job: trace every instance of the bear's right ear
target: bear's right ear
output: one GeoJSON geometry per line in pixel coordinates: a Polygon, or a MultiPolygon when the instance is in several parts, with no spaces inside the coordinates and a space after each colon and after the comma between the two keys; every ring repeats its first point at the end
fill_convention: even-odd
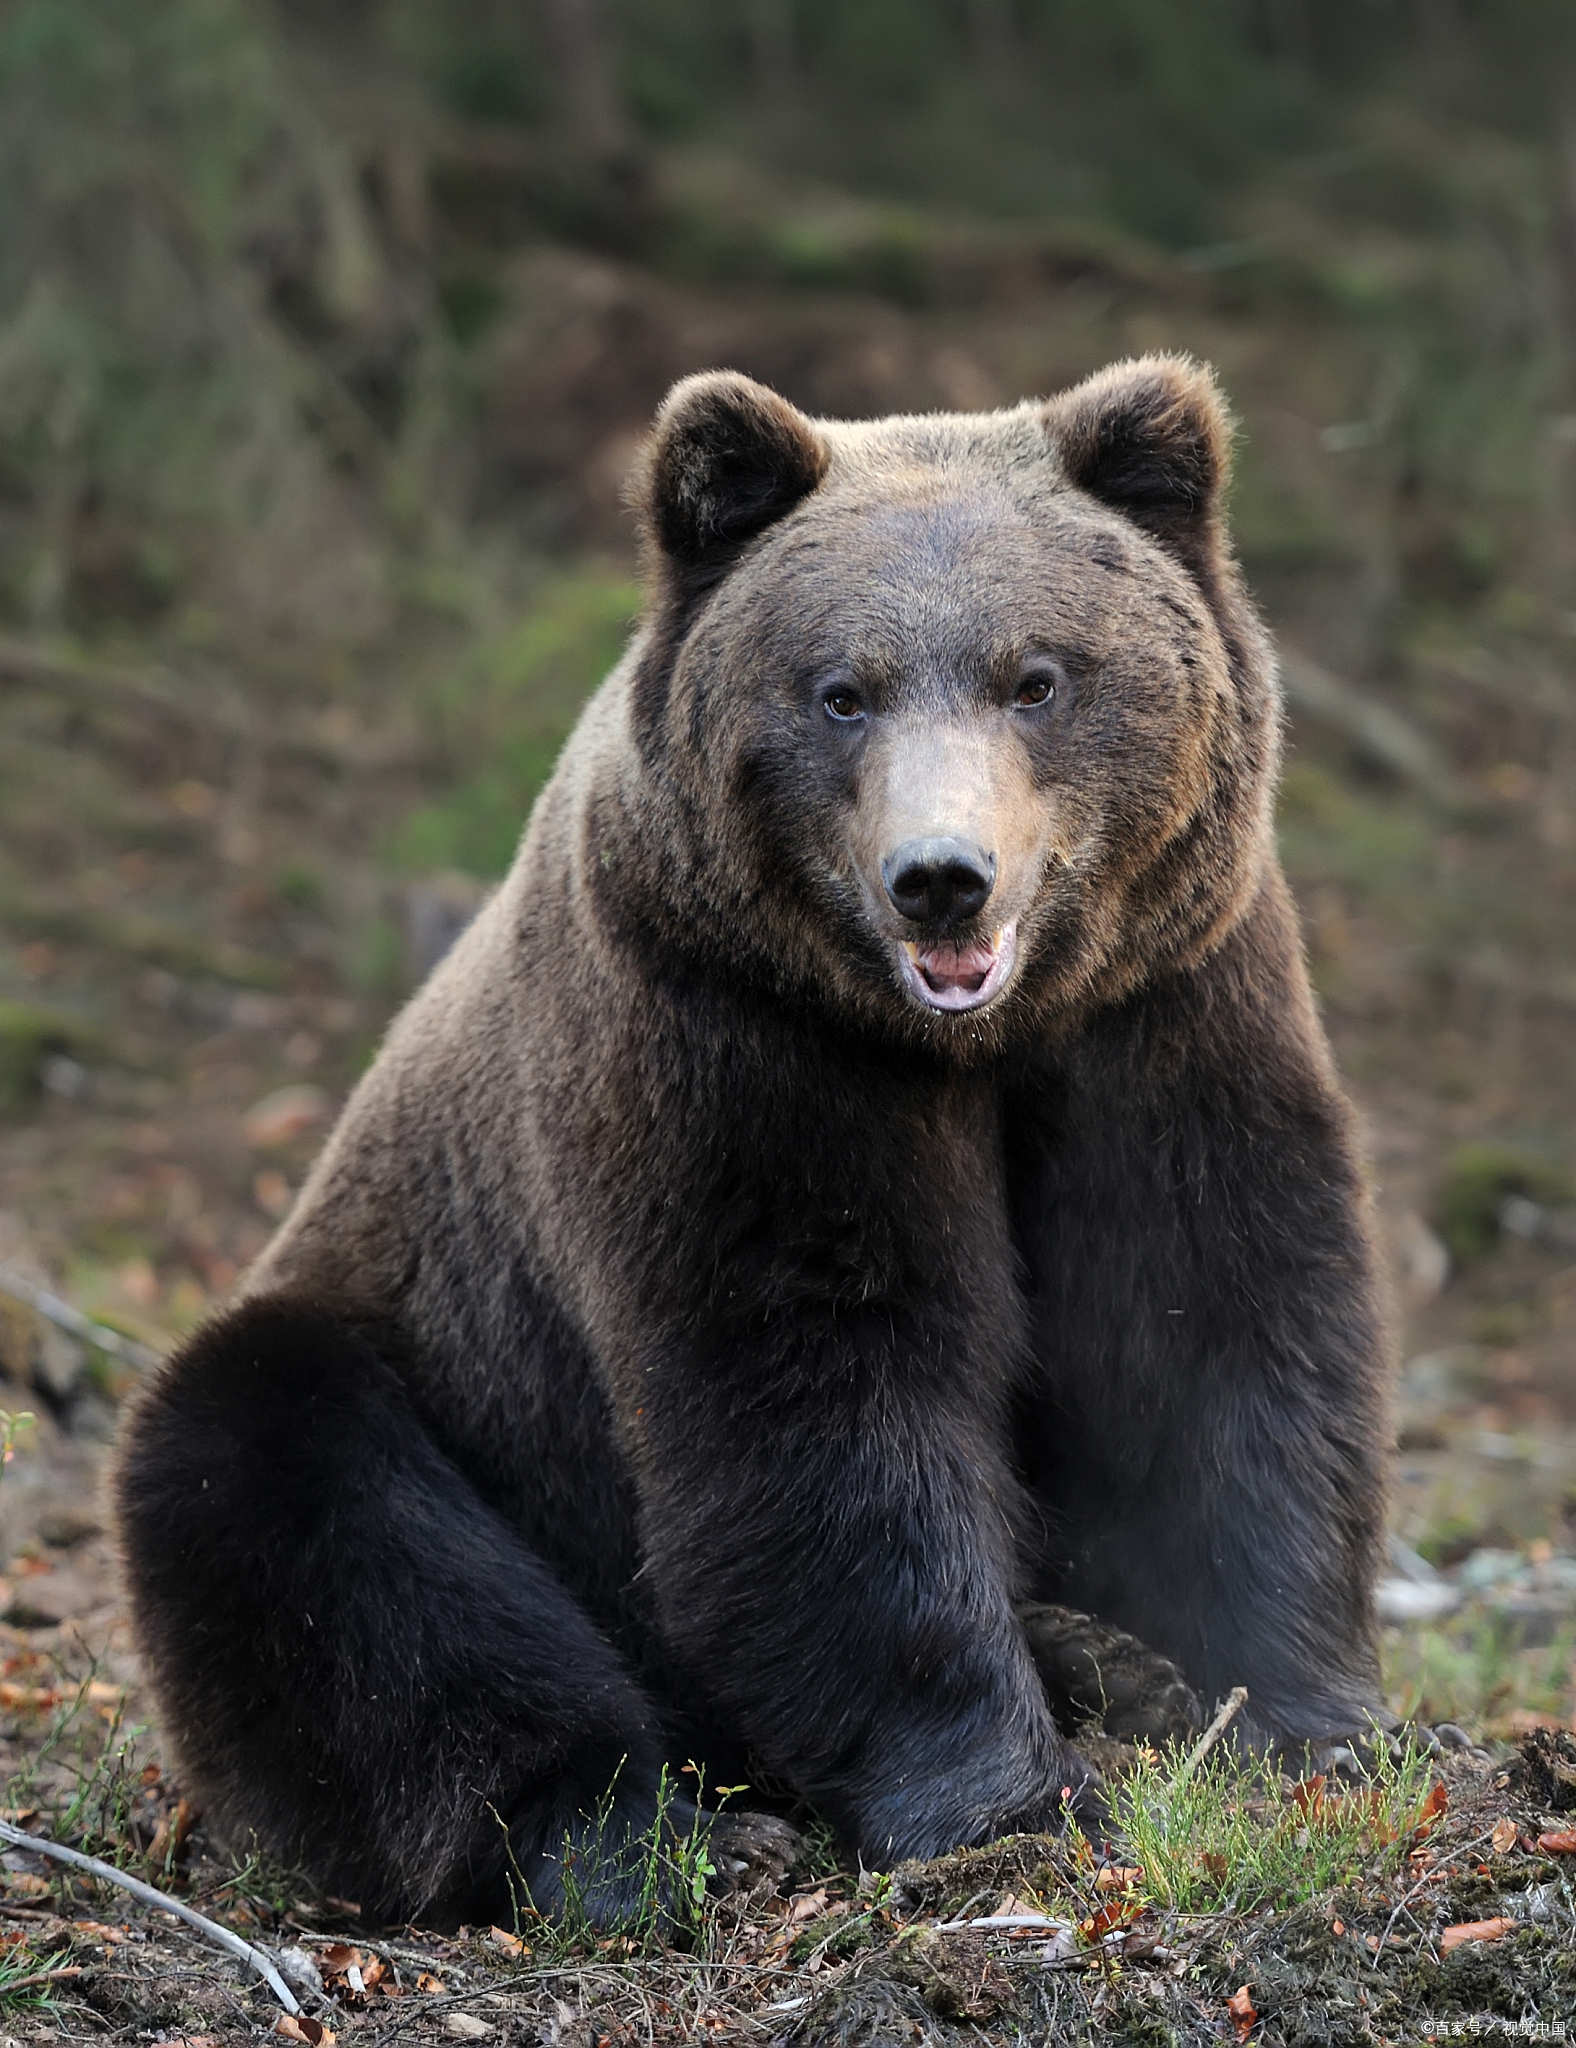
{"type": "Polygon", "coordinates": [[[828,448],[812,422],[774,392],[735,372],[710,372],[688,377],[674,386],[659,411],[643,465],[634,482],[634,500],[650,540],[676,566],[703,581],[722,573],[749,540],[788,512],[820,483],[829,462],[828,448]]]}

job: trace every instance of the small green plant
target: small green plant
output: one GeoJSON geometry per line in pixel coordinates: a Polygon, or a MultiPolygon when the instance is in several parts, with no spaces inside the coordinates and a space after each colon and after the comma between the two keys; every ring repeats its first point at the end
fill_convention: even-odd
{"type": "MultiPolygon", "coordinates": [[[[705,1939],[707,1888],[717,1871],[708,1846],[714,1814],[698,1804],[704,1792],[703,1770],[691,1762],[684,1771],[695,1780],[692,1794],[664,1764],[659,1776],[655,1817],[644,1831],[630,1835],[615,1820],[617,1775],[579,1827],[566,1830],[558,1863],[561,1903],[550,1921],[540,1914],[510,1851],[517,1933],[524,1913],[536,1919],[539,1940],[565,1955],[593,1946],[597,1936],[622,1935],[628,1954],[646,1954],[659,1947],[696,1947],[705,1939]]],[[[715,1788],[722,1802],[742,1786],[715,1788]]]]}
{"type": "Polygon", "coordinates": [[[1434,1222],[1454,1258],[1462,1264],[1486,1256],[1500,1240],[1502,1206],[1509,1198],[1520,1197],[1557,1207],[1571,1202],[1573,1190],[1568,1177],[1536,1155],[1500,1146],[1476,1144],[1460,1147],[1452,1157],[1434,1196],[1434,1222]]]}
{"type": "Polygon", "coordinates": [[[0,1114],[18,1115],[26,1111],[39,1094],[45,1063],[51,1054],[64,1052],[73,1045],[76,1035],[69,1021],[41,1007],[0,999],[0,1114]]]}
{"type": "Polygon", "coordinates": [[[1481,1730],[1516,1708],[1566,1717],[1570,1714],[1573,1660],[1576,1656],[1576,1623],[1558,1628],[1549,1644],[1524,1645],[1517,1621],[1485,1602],[1472,1602],[1444,1625],[1416,1625],[1385,1630],[1383,1652],[1386,1701],[1403,1716],[1429,1722],[1448,1720],[1481,1730]]]}
{"type": "Polygon", "coordinates": [[[1114,1791],[1113,1816],[1143,1873],[1140,1889],[1156,1904],[1184,1913],[1290,1907],[1350,1881],[1376,1861],[1393,1867],[1423,1820],[1433,1772],[1426,1750],[1409,1737],[1390,1747],[1375,1731],[1373,1774],[1367,1783],[1339,1790],[1319,1776],[1291,1785],[1271,1760],[1219,1750],[1188,1774],[1180,1751],[1141,1750],[1137,1767],[1114,1791]]]}

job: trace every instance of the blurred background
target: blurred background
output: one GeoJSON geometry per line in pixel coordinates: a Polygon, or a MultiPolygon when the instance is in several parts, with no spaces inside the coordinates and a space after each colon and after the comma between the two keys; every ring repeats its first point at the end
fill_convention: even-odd
{"type": "Polygon", "coordinates": [[[109,1600],[92,1486],[132,1366],[37,1315],[13,1287],[45,1285],[153,1349],[196,1322],[264,1242],[389,1016],[500,873],[578,705],[618,651],[638,602],[621,480],[666,384],[696,367],[737,366],[824,414],[988,406],[1051,391],[1130,351],[1186,348],[1216,363],[1243,421],[1233,517],[1248,580],[1280,637],[1292,719],[1280,830],[1328,1023],[1369,1131],[1405,1361],[1389,1659],[1395,1703],[1495,1725],[1573,1714],[1576,1480],[1576,13],[1565,0],[564,0],[12,0],[0,9],[0,1267],[5,1403],[35,1412],[0,1502],[7,1627],[30,1634],[109,1600]]]}

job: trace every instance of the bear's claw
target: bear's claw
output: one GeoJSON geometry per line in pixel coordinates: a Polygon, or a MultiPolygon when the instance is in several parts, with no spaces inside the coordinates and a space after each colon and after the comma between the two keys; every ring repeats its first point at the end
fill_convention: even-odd
{"type": "Polygon", "coordinates": [[[753,1811],[723,1812],[714,1815],[706,1838],[714,1873],[709,1886],[714,1893],[750,1892],[767,1883],[775,1887],[804,1852],[804,1839],[789,1823],[773,1815],[753,1811]]]}
{"type": "Polygon", "coordinates": [[[1022,1607],[1018,1613],[1057,1722],[1068,1734],[1094,1720],[1112,1739],[1158,1743],[1195,1737],[1204,1723],[1200,1701],[1175,1664],[1134,1637],[1075,1610],[1049,1603],[1022,1607]]]}

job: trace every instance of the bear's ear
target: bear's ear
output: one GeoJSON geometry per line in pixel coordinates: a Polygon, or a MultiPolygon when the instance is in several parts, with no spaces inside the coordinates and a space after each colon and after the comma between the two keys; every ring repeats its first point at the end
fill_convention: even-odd
{"type": "Polygon", "coordinates": [[[1210,370],[1183,356],[1154,355],[1113,365],[1047,404],[1043,418],[1072,484],[1124,514],[1205,581],[1219,567],[1225,550],[1220,507],[1230,468],[1232,421],[1210,370]]]}
{"type": "Polygon", "coordinates": [[[676,384],[660,408],[642,468],[634,482],[634,498],[650,540],[678,567],[705,580],[722,572],[748,541],[785,514],[820,484],[829,460],[826,444],[810,420],[769,389],[733,371],[695,374],[676,384]]]}

